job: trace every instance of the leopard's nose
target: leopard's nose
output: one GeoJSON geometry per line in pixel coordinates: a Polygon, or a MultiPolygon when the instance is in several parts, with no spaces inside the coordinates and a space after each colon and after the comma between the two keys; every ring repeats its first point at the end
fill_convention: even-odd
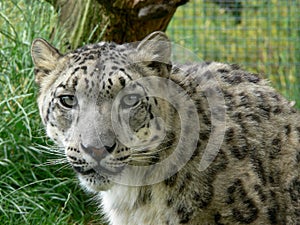
{"type": "Polygon", "coordinates": [[[111,146],[103,146],[99,148],[100,147],[88,146],[84,146],[81,142],[81,147],[84,152],[88,154],[93,158],[98,161],[104,158],[109,154],[113,152],[116,147],[117,144],[115,143],[111,146]]]}

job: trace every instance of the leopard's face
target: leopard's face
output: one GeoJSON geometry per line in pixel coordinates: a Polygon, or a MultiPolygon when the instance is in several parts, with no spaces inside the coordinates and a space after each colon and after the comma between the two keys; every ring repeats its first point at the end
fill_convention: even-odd
{"type": "Polygon", "coordinates": [[[155,61],[156,55],[150,53],[157,50],[151,45],[140,44],[140,49],[127,46],[116,45],[112,43],[101,43],[85,47],[63,56],[55,49],[43,40],[39,39],[33,43],[32,54],[36,69],[37,82],[40,86],[40,94],[38,101],[41,116],[46,128],[48,136],[64,148],[68,161],[77,173],[82,185],[90,191],[96,191],[108,189],[113,183],[114,177],[123,177],[130,166],[146,166],[159,162],[162,156],[162,149],[176,138],[168,130],[168,110],[172,108],[165,100],[155,97],[151,91],[151,86],[156,85],[150,81],[144,82],[143,78],[154,76],[167,77],[169,70],[166,59],[155,61]],[[147,57],[145,57],[145,51],[147,51],[147,57]]]}

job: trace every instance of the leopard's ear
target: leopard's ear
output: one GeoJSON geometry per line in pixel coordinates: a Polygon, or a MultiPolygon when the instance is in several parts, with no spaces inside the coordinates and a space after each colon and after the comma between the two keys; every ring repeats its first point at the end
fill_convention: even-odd
{"type": "Polygon", "coordinates": [[[167,36],[163,32],[157,31],[152,33],[143,39],[139,44],[137,48],[139,59],[145,61],[152,61],[161,62],[167,64],[171,63],[170,62],[171,54],[171,45],[170,41],[167,36]]]}
{"type": "Polygon", "coordinates": [[[45,40],[40,38],[33,40],[33,42],[31,48],[31,54],[32,58],[35,68],[36,81],[39,85],[42,79],[42,78],[46,76],[51,71],[55,69],[57,65],[58,61],[58,60],[62,55],[59,51],[45,40]]]}

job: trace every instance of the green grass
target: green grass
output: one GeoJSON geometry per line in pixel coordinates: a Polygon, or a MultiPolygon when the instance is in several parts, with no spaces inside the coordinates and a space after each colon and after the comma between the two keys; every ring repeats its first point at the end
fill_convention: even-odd
{"type": "MultiPolygon", "coordinates": [[[[37,89],[34,82],[33,66],[30,54],[30,45],[34,37],[41,37],[49,39],[49,35],[55,20],[55,13],[49,5],[42,2],[19,0],[12,1],[0,0],[0,62],[0,151],[0,224],[91,224],[97,217],[95,215],[96,209],[93,203],[88,200],[89,196],[81,190],[72,170],[64,162],[62,152],[58,149],[53,148],[51,143],[48,143],[38,114],[36,101],[37,89]]],[[[59,37],[55,37],[50,41],[60,47],[59,37]]]]}
{"type": "MultiPolygon", "coordinates": [[[[81,190],[71,169],[64,163],[62,151],[54,147],[47,139],[38,114],[36,102],[37,90],[34,81],[33,67],[30,55],[30,44],[35,37],[43,37],[59,48],[63,47],[60,41],[64,35],[60,32],[56,32],[56,37],[49,37],[52,30],[56,25],[56,14],[49,5],[41,1],[19,0],[10,1],[0,0],[0,110],[0,224],[91,224],[96,222],[96,208],[85,193],[81,190]]],[[[197,11],[192,5],[179,8],[168,31],[172,38],[184,46],[195,51],[202,59],[225,61],[239,63],[251,70],[268,74],[275,87],[300,106],[299,91],[299,69],[296,65],[300,60],[300,52],[299,30],[290,28],[300,23],[299,13],[296,6],[292,6],[270,8],[269,15],[262,9],[253,7],[259,2],[254,0],[254,6],[243,13],[242,25],[233,25],[233,19],[215,6],[213,10],[205,10],[214,5],[197,5],[197,11]],[[268,16],[286,18],[281,20],[264,20],[268,16]],[[259,14],[258,21],[246,19],[253,18],[259,14]],[[282,31],[276,31],[276,27],[280,27],[282,31]],[[258,23],[261,29],[256,29],[258,23]],[[199,17],[190,16],[194,14],[199,17]],[[275,38],[280,36],[280,40],[275,38]]],[[[272,4],[276,4],[278,0],[272,0],[272,4]]]]}
{"type": "Polygon", "coordinates": [[[237,63],[247,70],[265,75],[271,81],[273,86],[277,89],[290,100],[295,100],[299,109],[300,107],[300,11],[300,1],[272,0],[265,1],[257,0],[242,0],[243,6],[241,24],[235,24],[235,19],[232,15],[208,0],[194,0],[182,7],[178,8],[176,13],[171,22],[167,32],[177,43],[196,53],[200,59],[211,61],[217,61],[233,63],[237,63]]]}

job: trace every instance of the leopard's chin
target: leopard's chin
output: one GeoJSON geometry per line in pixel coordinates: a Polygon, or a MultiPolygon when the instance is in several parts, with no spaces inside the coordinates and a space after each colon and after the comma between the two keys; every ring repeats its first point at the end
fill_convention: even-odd
{"type": "Polygon", "coordinates": [[[80,174],[78,174],[78,178],[80,182],[80,185],[87,191],[93,193],[97,193],[101,191],[105,191],[110,189],[113,185],[109,179],[108,178],[108,177],[101,175],[97,173],[91,173],[86,175],[80,174]]]}

